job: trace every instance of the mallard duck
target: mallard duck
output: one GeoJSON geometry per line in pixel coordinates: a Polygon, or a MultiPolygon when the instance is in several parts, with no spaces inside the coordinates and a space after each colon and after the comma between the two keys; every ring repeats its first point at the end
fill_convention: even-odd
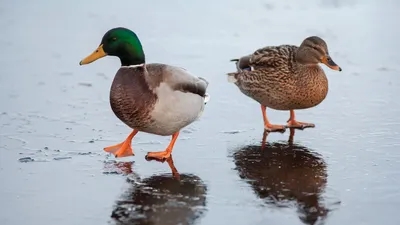
{"type": "Polygon", "coordinates": [[[241,92],[260,103],[264,122],[264,126],[267,131],[283,131],[287,128],[299,128],[314,127],[315,125],[311,123],[300,122],[296,120],[294,110],[305,109],[313,107],[321,103],[327,95],[328,91],[328,80],[323,70],[319,65],[320,62],[332,69],[340,71],[342,70],[332,59],[329,54],[326,42],[318,36],[313,36],[305,39],[299,47],[292,45],[269,46],[259,49],[250,55],[247,55],[239,59],[230,60],[236,62],[237,72],[232,73],[228,73],[228,80],[236,84],[241,92]],[[269,122],[266,113],[266,107],[278,110],[290,110],[290,117],[286,126],[280,125],[274,125],[269,122]]]}
{"type": "Polygon", "coordinates": [[[96,50],[90,55],[81,61],[80,65],[88,64],[107,55],[112,56],[117,56],[121,62],[121,66],[115,76],[111,87],[110,96],[110,102],[112,110],[118,118],[133,130],[123,143],[104,148],[105,151],[113,154],[117,157],[124,157],[134,155],[131,146],[132,139],[139,131],[163,136],[172,135],[172,139],[165,151],[157,152],[149,152],[145,157],[163,160],[170,158],[173,147],[181,129],[195,121],[202,113],[205,105],[210,98],[206,91],[208,83],[205,79],[191,75],[189,72],[182,68],[164,64],[158,64],[154,63],[150,64],[145,64],[145,55],[140,41],[137,35],[132,31],[126,28],[118,27],[110,30],[104,35],[100,44],[96,50]]]}

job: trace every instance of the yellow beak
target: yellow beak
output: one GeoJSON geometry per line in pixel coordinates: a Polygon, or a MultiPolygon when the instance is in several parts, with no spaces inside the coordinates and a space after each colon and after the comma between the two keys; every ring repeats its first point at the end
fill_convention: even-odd
{"type": "Polygon", "coordinates": [[[104,51],[103,49],[103,45],[101,44],[94,52],[82,60],[79,64],[82,65],[88,64],[107,55],[104,51]]]}

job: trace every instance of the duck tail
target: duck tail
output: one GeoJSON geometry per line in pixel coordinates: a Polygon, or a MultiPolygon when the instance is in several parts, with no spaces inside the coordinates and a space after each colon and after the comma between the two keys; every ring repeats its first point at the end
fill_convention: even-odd
{"type": "Polygon", "coordinates": [[[210,95],[207,93],[205,93],[204,98],[204,105],[198,115],[196,119],[197,120],[201,117],[204,111],[205,105],[207,104],[210,99],[210,95]]]}
{"type": "Polygon", "coordinates": [[[236,83],[237,82],[237,78],[236,77],[237,73],[229,73],[227,74],[228,76],[228,82],[232,83],[236,83]]]}
{"type": "Polygon", "coordinates": [[[210,96],[207,92],[204,97],[204,105],[206,105],[210,99],[210,96]]]}
{"type": "Polygon", "coordinates": [[[234,62],[238,62],[240,60],[238,59],[232,59],[229,61],[234,62]]]}

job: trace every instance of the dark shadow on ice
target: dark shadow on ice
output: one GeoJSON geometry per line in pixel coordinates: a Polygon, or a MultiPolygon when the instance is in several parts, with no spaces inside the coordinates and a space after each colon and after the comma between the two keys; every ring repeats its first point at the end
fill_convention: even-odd
{"type": "Polygon", "coordinates": [[[296,209],[299,217],[305,224],[314,224],[318,221],[323,221],[326,217],[329,211],[324,204],[321,196],[324,191],[327,181],[327,173],[326,164],[321,156],[304,146],[297,144],[293,144],[294,129],[291,129],[291,134],[288,142],[282,143],[283,142],[265,143],[268,133],[264,132],[262,145],[250,145],[242,147],[236,150],[233,156],[236,167],[240,177],[250,184],[257,196],[263,200],[267,206],[282,207],[290,207],[296,209]]]}
{"type": "MultiPolygon", "coordinates": [[[[192,224],[198,221],[206,212],[206,198],[207,188],[203,181],[198,176],[191,174],[180,174],[175,167],[171,156],[167,162],[171,169],[172,174],[161,174],[142,179],[134,172],[128,176],[129,187],[122,195],[120,199],[116,203],[111,216],[116,224],[120,225],[125,224],[150,224],[154,225],[161,224],[165,225],[186,224],[192,224]]],[[[132,171],[131,168],[119,169],[123,171],[132,171]]],[[[123,164],[129,166],[133,164],[123,164]]]]}

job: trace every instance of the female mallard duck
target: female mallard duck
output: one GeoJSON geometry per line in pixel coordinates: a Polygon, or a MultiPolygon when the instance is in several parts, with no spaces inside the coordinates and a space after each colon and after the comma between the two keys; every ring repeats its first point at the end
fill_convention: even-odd
{"type": "Polygon", "coordinates": [[[112,110],[120,120],[133,129],[132,133],[127,137],[125,141],[119,144],[105,148],[104,150],[113,154],[117,157],[122,157],[134,155],[131,146],[131,139],[140,131],[164,136],[172,134],[172,139],[165,151],[148,153],[146,157],[158,159],[169,159],[175,142],[181,129],[196,120],[202,112],[205,104],[209,98],[206,92],[208,83],[205,79],[193,76],[185,70],[181,68],[169,65],[161,64],[145,64],[145,57],[141,43],[135,33],[128,29],[124,28],[115,28],[110,30],[104,35],[98,48],[90,55],[81,61],[80,65],[88,64],[107,55],[120,57],[121,67],[117,72],[111,87],[110,96],[110,102],[112,110]]]}
{"type": "Polygon", "coordinates": [[[293,128],[299,128],[314,127],[314,124],[296,121],[294,110],[310,108],[316,106],[324,100],[328,91],[328,81],[323,70],[318,64],[323,63],[332,69],[341,71],[341,68],[330,58],[326,42],[319,37],[313,36],[305,39],[299,47],[291,45],[272,46],[259,49],[252,54],[241,58],[230,60],[236,62],[238,72],[228,74],[230,81],[235,83],[244,94],[252,98],[261,104],[265,128],[268,131],[284,131],[286,127],[293,128]],[[270,123],[266,115],[266,107],[278,110],[290,110],[290,117],[287,126],[278,125],[274,125],[270,123]]]}

